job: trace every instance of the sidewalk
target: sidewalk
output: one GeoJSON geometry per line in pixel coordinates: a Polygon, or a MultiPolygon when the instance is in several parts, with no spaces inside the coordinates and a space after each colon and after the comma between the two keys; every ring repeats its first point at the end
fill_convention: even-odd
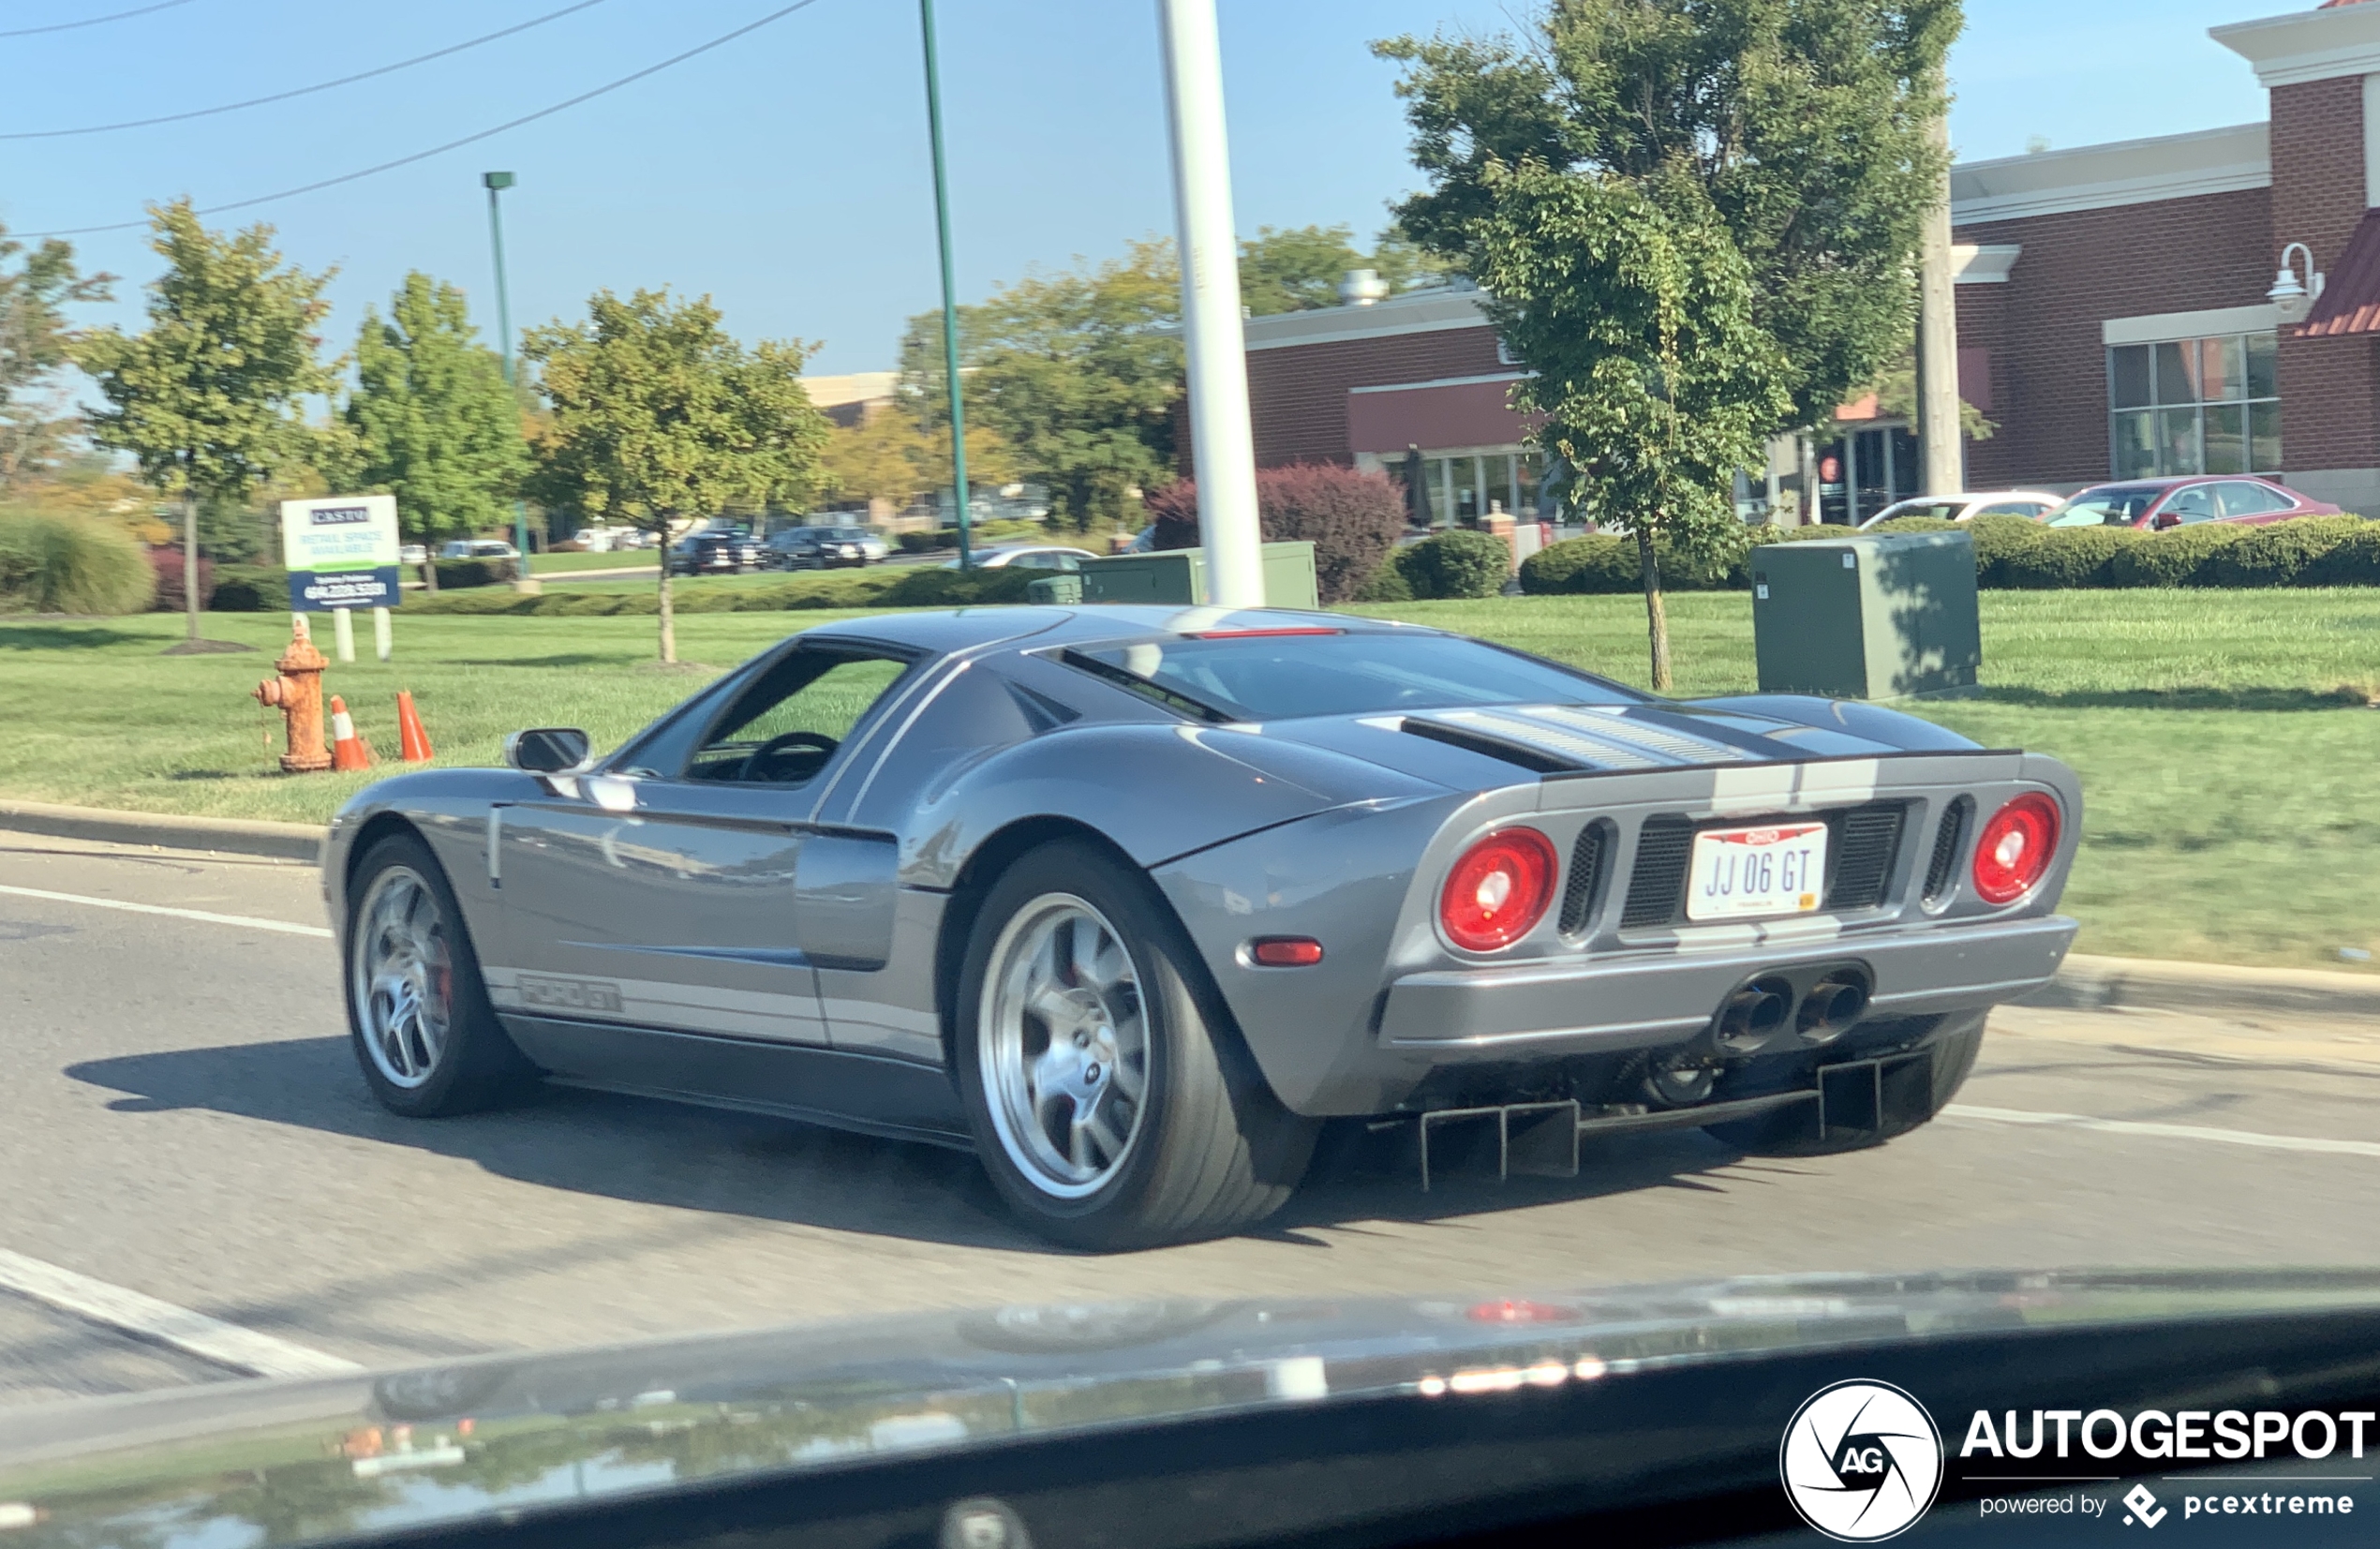
{"type": "MultiPolygon", "coordinates": [[[[2053,982],[2021,1004],[2038,1008],[2072,1010],[2135,1009],[2189,1012],[2264,1013],[2313,1019],[2380,1018],[2380,975],[2235,966],[2073,954],[2053,982]]],[[[108,811],[0,798],[0,831],[317,862],[323,831],[305,825],[108,811]]]]}

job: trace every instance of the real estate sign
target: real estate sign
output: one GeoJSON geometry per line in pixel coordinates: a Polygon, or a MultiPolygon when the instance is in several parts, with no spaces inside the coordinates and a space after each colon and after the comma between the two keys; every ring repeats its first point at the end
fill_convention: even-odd
{"type": "Polygon", "coordinates": [[[291,611],[324,611],[399,606],[400,545],[395,499],[387,494],[282,501],[281,506],[285,563],[290,574],[291,611]]]}

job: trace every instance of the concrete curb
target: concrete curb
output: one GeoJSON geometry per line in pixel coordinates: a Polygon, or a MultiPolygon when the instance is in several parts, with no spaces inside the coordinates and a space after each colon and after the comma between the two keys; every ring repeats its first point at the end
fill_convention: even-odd
{"type": "Polygon", "coordinates": [[[2122,1007],[2190,1011],[2265,1012],[2323,1017],[2380,1016],[2380,976],[2333,972],[2250,967],[2070,954],[2053,983],[2022,1002],[2034,1006],[2085,1009],[2122,1007]]]}
{"type": "Polygon", "coordinates": [[[299,824],[122,812],[0,798],[0,830],[111,842],[243,855],[318,864],[325,829],[299,824]]]}
{"type": "MultiPolygon", "coordinates": [[[[2380,1016],[2380,975],[2228,966],[2076,954],[2069,956],[2053,983],[2023,1001],[2027,1005],[2075,1009],[2140,1008],[2191,1011],[2262,1012],[2327,1017],[2380,1016]]],[[[318,863],[325,830],[305,825],[133,812],[0,799],[0,830],[318,863]]]]}

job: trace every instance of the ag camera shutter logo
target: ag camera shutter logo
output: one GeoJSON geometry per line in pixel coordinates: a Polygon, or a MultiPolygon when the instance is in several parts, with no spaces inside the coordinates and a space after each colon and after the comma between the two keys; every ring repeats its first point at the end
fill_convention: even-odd
{"type": "Polygon", "coordinates": [[[1788,1423],[1778,1456],[1782,1484],[1795,1510],[1812,1528],[1839,1542],[1868,1543],[1893,1538],[1919,1520],[1935,1501],[1943,1473],[1941,1436],[1927,1411],[1909,1393],[1887,1383],[1853,1379],[1828,1386],[1807,1399],[1788,1423]]]}

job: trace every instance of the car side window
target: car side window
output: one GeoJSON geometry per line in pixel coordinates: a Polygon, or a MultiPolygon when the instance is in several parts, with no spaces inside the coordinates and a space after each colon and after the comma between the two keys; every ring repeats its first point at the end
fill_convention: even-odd
{"type": "Polygon", "coordinates": [[[2210,485],[2192,485],[2179,490],[2168,501],[2160,514],[2179,519],[2184,525],[2211,519],[2218,514],[2214,488],[2210,485]]]}
{"type": "Polygon", "coordinates": [[[1079,559],[1072,554],[1051,552],[1021,554],[1013,563],[1019,567],[1064,572],[1078,572],[1079,559]]]}
{"type": "Polygon", "coordinates": [[[1986,507],[1975,514],[1982,515],[2012,515],[2031,518],[2038,517],[2047,507],[2041,502],[2030,500],[1998,502],[1986,507]]]}
{"type": "Polygon", "coordinates": [[[853,649],[796,649],[758,678],[712,725],[689,761],[684,775],[688,780],[785,786],[804,784],[822,771],[856,725],[909,669],[907,660],[853,649]]]}
{"type": "Polygon", "coordinates": [[[2248,481],[2235,481],[2218,486],[2222,513],[2227,516],[2262,514],[2286,509],[2294,503],[2268,487],[2248,481]]]}

